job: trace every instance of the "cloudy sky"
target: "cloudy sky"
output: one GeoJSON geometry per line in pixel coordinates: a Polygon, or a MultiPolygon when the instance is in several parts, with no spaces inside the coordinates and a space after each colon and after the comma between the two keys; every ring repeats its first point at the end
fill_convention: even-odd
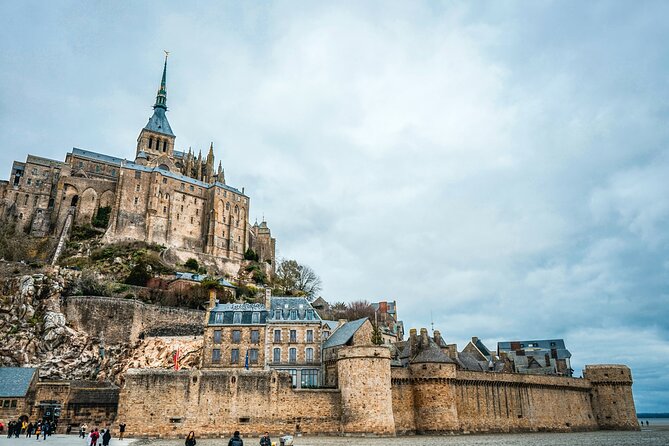
{"type": "Polygon", "coordinates": [[[336,2],[238,2],[215,8],[204,2],[3,2],[0,6],[0,156],[3,179],[8,176],[12,161],[30,153],[60,159],[74,146],[132,159],[137,135],[150,116],[162,66],[163,48],[171,51],[168,72],[168,115],[180,149],[206,149],[211,141],[222,159],[229,184],[247,190],[254,219],[266,216],[282,256],[310,265],[322,277],[327,300],[395,300],[407,328],[433,325],[460,348],[474,335],[494,348],[498,340],[565,338],[577,372],[587,363],[624,363],[633,367],[637,410],[669,412],[669,125],[669,5],[665,2],[336,2]]]}

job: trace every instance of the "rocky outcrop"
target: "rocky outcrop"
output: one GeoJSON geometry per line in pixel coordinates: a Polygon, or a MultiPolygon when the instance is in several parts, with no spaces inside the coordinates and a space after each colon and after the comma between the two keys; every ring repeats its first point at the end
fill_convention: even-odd
{"type": "Polygon", "coordinates": [[[122,382],[124,373],[129,367],[169,368],[173,366],[172,352],[180,346],[183,369],[199,364],[201,352],[201,336],[149,338],[126,342],[110,343],[93,330],[85,330],[67,320],[62,292],[74,273],[70,271],[52,267],[38,273],[17,275],[0,280],[0,366],[24,366],[39,367],[41,379],[79,379],[122,382]]]}

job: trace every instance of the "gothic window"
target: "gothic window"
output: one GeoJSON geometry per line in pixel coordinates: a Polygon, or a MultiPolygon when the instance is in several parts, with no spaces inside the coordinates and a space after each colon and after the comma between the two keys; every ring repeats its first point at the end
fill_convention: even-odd
{"type": "Polygon", "coordinates": [[[170,197],[169,194],[165,194],[165,199],[168,200],[169,200],[170,197]]]}
{"type": "Polygon", "coordinates": [[[196,216],[200,215],[199,214],[199,209],[196,209],[196,216]]]}
{"type": "Polygon", "coordinates": [[[239,207],[237,206],[235,206],[235,213],[238,217],[239,213],[239,207]]]}
{"type": "Polygon", "coordinates": [[[163,152],[166,152],[167,148],[167,141],[165,140],[163,140],[163,144],[162,149],[163,152]]]}

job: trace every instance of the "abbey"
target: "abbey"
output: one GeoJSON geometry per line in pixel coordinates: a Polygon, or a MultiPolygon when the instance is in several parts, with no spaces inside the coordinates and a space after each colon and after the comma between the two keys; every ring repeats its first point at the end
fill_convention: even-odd
{"type": "Polygon", "coordinates": [[[275,241],[266,223],[249,225],[250,198],[245,192],[227,184],[221,161],[216,167],[213,142],[206,156],[174,149],[176,137],[167,118],[166,56],[160,85],[153,108],[153,114],[138,135],[134,161],[109,155],[76,148],[66,155],[64,162],[31,155],[23,162],[14,162],[9,181],[0,181],[0,219],[16,223],[16,228],[37,237],[53,236],[63,239],[73,225],[93,225],[107,228],[103,240],[109,243],[124,241],[140,241],[164,245],[174,258],[182,261],[189,257],[198,256],[209,260],[221,269],[232,273],[248,248],[253,249],[263,261],[274,264],[275,241]]]}

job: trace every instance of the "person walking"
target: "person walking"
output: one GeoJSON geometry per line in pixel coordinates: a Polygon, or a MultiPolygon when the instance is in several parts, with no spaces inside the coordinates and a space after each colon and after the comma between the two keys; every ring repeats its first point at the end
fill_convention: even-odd
{"type": "Polygon", "coordinates": [[[102,436],[102,445],[105,446],[109,446],[109,441],[110,443],[111,437],[110,428],[108,427],[104,432],[102,436]]]}
{"type": "Polygon", "coordinates": [[[268,432],[265,432],[264,436],[260,438],[260,446],[272,446],[272,443],[270,438],[268,432]]]}
{"type": "Polygon", "coordinates": [[[185,441],[185,446],[194,446],[196,445],[196,441],[194,431],[190,431],[185,441]]]}
{"type": "Polygon", "coordinates": [[[26,432],[26,438],[31,438],[34,427],[32,422],[31,422],[27,425],[26,432]]]}
{"type": "Polygon", "coordinates": [[[235,431],[233,435],[233,437],[231,437],[229,441],[228,446],[243,446],[243,441],[240,437],[240,433],[239,431],[235,431]]]}

